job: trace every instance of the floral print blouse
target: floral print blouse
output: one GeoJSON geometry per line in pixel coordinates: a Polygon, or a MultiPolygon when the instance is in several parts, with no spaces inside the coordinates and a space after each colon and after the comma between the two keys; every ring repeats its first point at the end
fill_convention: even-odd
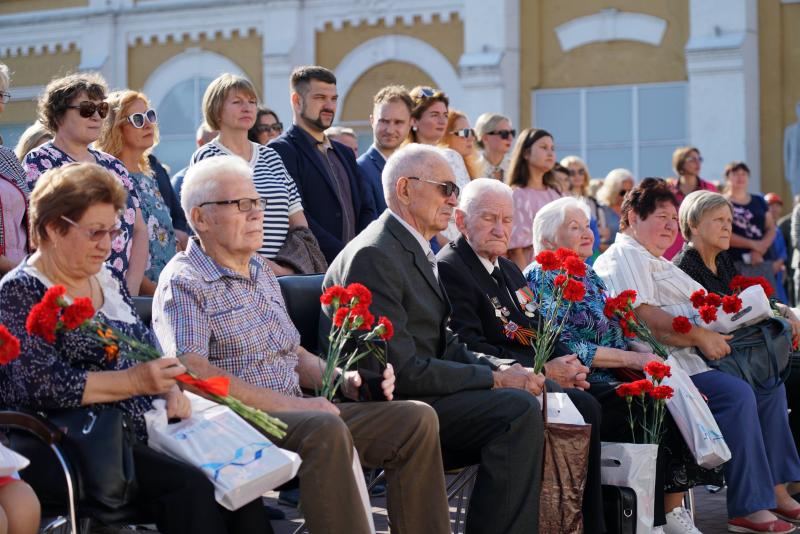
{"type": "MultiPolygon", "coordinates": [[[[52,284],[26,260],[0,280],[0,321],[20,342],[21,353],[18,359],[0,368],[0,406],[44,411],[80,407],[89,372],[125,370],[139,363],[124,357],[123,351],[115,360],[108,360],[102,347],[80,330],[58,333],[53,346],[40,337],[29,335],[25,327],[27,315],[34,304],[38,303],[52,284]]],[[[106,266],[96,277],[103,290],[105,303],[96,315],[99,320],[134,338],[155,345],[155,339],[133,310],[133,304],[120,275],[106,266]]],[[[151,408],[153,396],[137,396],[122,401],[95,405],[99,409],[116,407],[130,416],[138,438],[146,443],[147,435],[143,414],[151,408]]]]}
{"type": "MultiPolygon", "coordinates": [[[[93,155],[97,163],[111,172],[117,177],[128,192],[127,203],[120,222],[123,232],[112,243],[112,249],[107,263],[124,277],[128,268],[132,242],[136,210],[139,206],[139,199],[132,180],[122,162],[108,154],[89,148],[89,152],[93,155]]],[[[69,155],[53,145],[51,140],[28,153],[24,160],[23,166],[27,176],[28,187],[33,190],[37,179],[45,172],[52,168],[57,168],[69,163],[76,162],[69,155]]]]}
{"type": "MultiPolygon", "coordinates": [[[[560,341],[566,345],[570,351],[574,352],[585,366],[590,367],[597,351],[600,346],[628,350],[622,331],[617,321],[611,321],[603,314],[607,293],[603,282],[591,267],[587,265],[587,273],[583,280],[586,290],[585,298],[579,302],[574,302],[569,309],[567,321],[560,335],[560,341]]],[[[537,298],[542,292],[544,302],[553,305],[554,279],[557,271],[543,271],[538,263],[533,262],[524,272],[530,289],[537,298]]],[[[593,367],[588,379],[591,382],[609,382],[618,380],[606,369],[593,367]]],[[[558,312],[558,321],[562,320],[567,312],[567,307],[561,306],[558,312]]]]}
{"type": "Polygon", "coordinates": [[[150,281],[157,282],[162,270],[167,263],[177,252],[177,242],[170,212],[159,190],[155,177],[144,173],[131,173],[130,176],[134,183],[135,188],[139,198],[142,214],[148,230],[149,246],[149,257],[145,274],[150,281]]]}

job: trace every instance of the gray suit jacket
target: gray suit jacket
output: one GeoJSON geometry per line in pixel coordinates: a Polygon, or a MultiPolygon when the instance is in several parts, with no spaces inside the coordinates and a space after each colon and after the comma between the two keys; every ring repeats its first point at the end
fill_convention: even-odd
{"type": "Polygon", "coordinates": [[[509,361],[470,351],[448,327],[450,306],[443,288],[438,282],[419,244],[394,216],[387,210],[346,246],[329,267],[323,283],[324,288],[339,284],[343,286],[355,282],[363,283],[373,293],[372,313],[377,317],[383,315],[393,322],[395,335],[388,343],[388,360],[393,364],[397,378],[396,392],[399,397],[408,398],[438,397],[465,390],[489,389],[493,386],[492,370],[509,361]]]}

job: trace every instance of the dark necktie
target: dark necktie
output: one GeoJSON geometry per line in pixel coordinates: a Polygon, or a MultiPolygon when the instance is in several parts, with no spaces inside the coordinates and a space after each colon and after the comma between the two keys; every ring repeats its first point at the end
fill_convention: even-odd
{"type": "Polygon", "coordinates": [[[495,266],[491,274],[492,277],[501,289],[506,288],[505,280],[498,266],[495,266]]]}

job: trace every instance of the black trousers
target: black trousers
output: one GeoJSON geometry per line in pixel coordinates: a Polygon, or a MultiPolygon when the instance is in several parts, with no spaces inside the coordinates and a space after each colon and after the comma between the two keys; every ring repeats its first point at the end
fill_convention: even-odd
{"type": "Polygon", "coordinates": [[[190,465],[173,459],[139,443],[134,450],[134,462],[140,490],[137,504],[145,516],[154,520],[161,534],[273,534],[260,498],[233,512],[218,505],[214,499],[214,487],[201,470],[190,465]]]}
{"type": "Polygon", "coordinates": [[[543,423],[540,406],[535,397],[525,391],[513,389],[464,391],[436,399],[423,399],[435,409],[439,418],[441,444],[445,470],[479,463],[477,479],[470,501],[466,522],[466,534],[536,534],[538,530],[539,500],[541,485],[543,434],[543,423]]]}

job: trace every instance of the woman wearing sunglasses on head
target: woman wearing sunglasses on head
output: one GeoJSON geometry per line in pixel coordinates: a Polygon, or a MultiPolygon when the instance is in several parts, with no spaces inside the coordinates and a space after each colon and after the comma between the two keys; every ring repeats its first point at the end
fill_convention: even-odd
{"type": "Polygon", "coordinates": [[[468,117],[463,112],[453,109],[449,110],[446,132],[438,144],[439,147],[449,148],[457,152],[462,158],[469,176],[470,180],[481,177],[481,167],[476,159],[475,136],[475,132],[470,126],[468,117]]]}
{"type": "Polygon", "coordinates": [[[259,107],[256,116],[256,121],[252,128],[248,131],[248,139],[252,142],[264,145],[268,144],[272,140],[280,136],[283,130],[283,126],[275,112],[268,108],[259,107]]]}
{"type": "Polygon", "coordinates": [[[144,94],[135,91],[128,90],[111,93],[108,98],[109,112],[97,143],[98,148],[120,159],[127,169],[138,194],[143,217],[146,223],[149,240],[149,259],[140,294],[152,295],[161,270],[177,251],[177,236],[167,204],[161,193],[148,157],[158,141],[157,114],[144,94]]]}
{"type": "Polygon", "coordinates": [[[596,196],[599,204],[599,210],[606,223],[607,233],[607,237],[602,239],[600,246],[600,252],[605,251],[609,246],[615,242],[616,237],[619,227],[622,204],[626,194],[634,187],[634,178],[632,174],[629,170],[622,168],[611,170],[603,181],[602,185],[598,191],[596,196]]]}
{"type": "Polygon", "coordinates": [[[509,167],[509,152],[513,143],[516,132],[511,126],[510,119],[502,115],[494,113],[485,113],[479,116],[475,124],[476,142],[481,151],[478,160],[482,167],[481,176],[504,180],[509,167]]]}
{"type": "Polygon", "coordinates": [[[115,157],[89,147],[99,137],[103,122],[109,111],[109,106],[105,99],[107,92],[107,83],[98,73],[78,73],[51,81],[39,99],[38,108],[39,119],[54,136],[53,140],[38,147],[27,154],[24,163],[29,189],[33,188],[39,176],[50,169],[76,162],[87,162],[96,163],[109,170],[117,177],[128,192],[127,204],[121,219],[121,233],[113,240],[108,263],[125,278],[129,292],[133,295],[138,295],[148,260],[147,228],[139,208],[139,199],[133,183],[124,165],[115,157]]]}

